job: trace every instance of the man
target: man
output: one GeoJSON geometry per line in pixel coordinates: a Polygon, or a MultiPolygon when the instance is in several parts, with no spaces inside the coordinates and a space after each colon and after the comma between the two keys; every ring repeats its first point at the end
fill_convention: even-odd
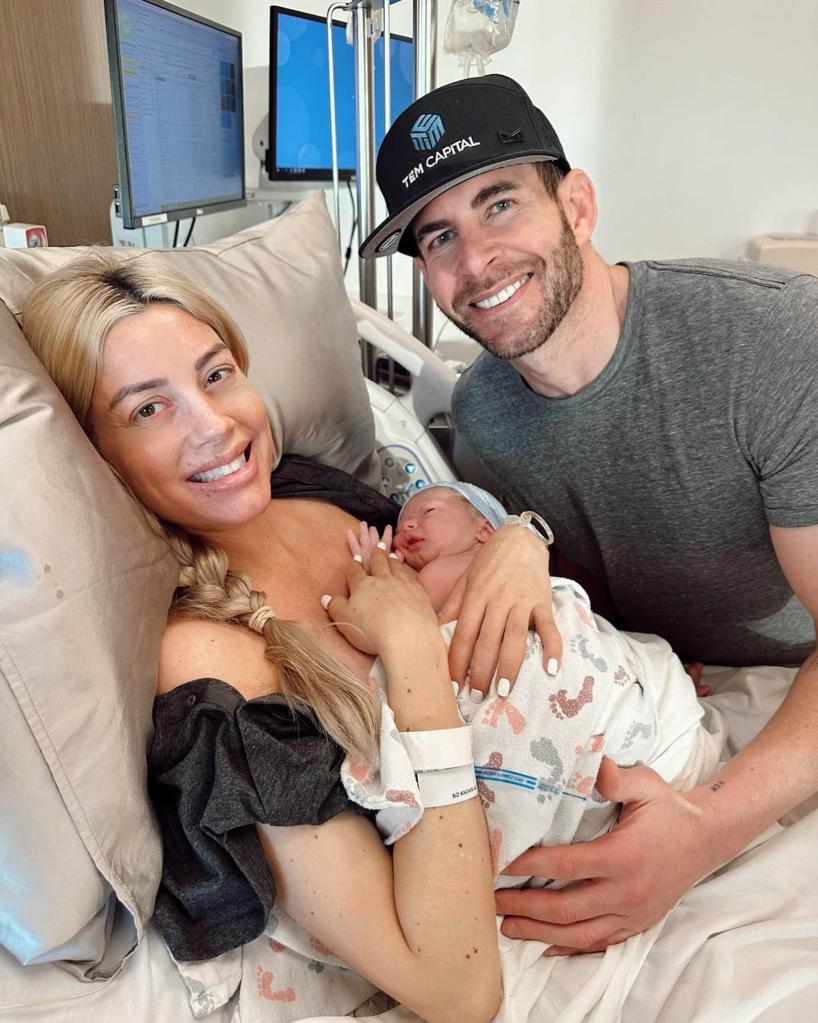
{"type": "Polygon", "coordinates": [[[609,265],[592,247],[597,198],[587,173],[570,167],[552,126],[515,82],[498,75],[446,85],[415,102],[392,126],[379,152],[378,177],[390,214],[361,247],[365,257],[399,251],[412,255],[440,309],[486,349],[457,385],[453,406],[458,428],[513,510],[536,508],[553,524],[561,553],[606,586],[623,627],[662,634],[687,658],[732,665],[775,664],[793,680],[782,706],[759,735],[706,783],[681,795],[641,765],[622,772],[606,760],[597,787],[625,805],[615,831],[586,845],[530,850],[517,861],[518,872],[574,881],[564,889],[497,893],[506,934],[552,942],[550,953],[599,950],[655,923],[695,881],[733,856],[777,818],[818,789],[818,658],[814,650],[818,591],[818,386],[816,382],[818,280],[776,268],[705,260],[609,265]]]}

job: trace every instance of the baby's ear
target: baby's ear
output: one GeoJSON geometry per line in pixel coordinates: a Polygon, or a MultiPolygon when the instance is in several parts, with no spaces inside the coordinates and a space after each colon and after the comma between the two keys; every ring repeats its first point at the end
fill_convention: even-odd
{"type": "Polygon", "coordinates": [[[489,537],[494,533],[494,527],[485,518],[481,518],[476,538],[479,543],[485,543],[489,537]]]}

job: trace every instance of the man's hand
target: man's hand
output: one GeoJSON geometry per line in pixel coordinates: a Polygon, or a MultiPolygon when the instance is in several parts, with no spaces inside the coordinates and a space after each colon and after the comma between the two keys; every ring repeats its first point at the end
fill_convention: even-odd
{"type": "Polygon", "coordinates": [[[683,664],[685,670],[693,682],[697,697],[701,698],[710,695],[712,688],[709,684],[702,682],[702,675],[704,666],[702,662],[698,661],[683,664]]]}
{"type": "Polygon", "coordinates": [[[556,674],[562,658],[562,641],[553,617],[549,568],[549,548],[531,531],[514,524],[498,528],[483,545],[437,615],[441,623],[458,619],[449,652],[449,665],[452,679],[462,686],[468,676],[471,689],[486,692],[494,676],[507,679],[513,685],[524,659],[529,628],[533,627],[542,639],[544,668],[551,674],[556,674]]]}
{"type": "Polygon", "coordinates": [[[677,793],[655,772],[642,764],[623,769],[604,757],[597,781],[597,791],[610,800],[623,803],[619,821],[611,832],[588,843],[528,849],[503,871],[513,875],[533,875],[573,882],[564,889],[499,890],[496,894],[496,911],[506,917],[501,929],[506,936],[540,940],[551,944],[546,956],[600,951],[650,927],[661,919],[693,884],[730,856],[717,850],[714,812],[690,793],[677,793]]]}

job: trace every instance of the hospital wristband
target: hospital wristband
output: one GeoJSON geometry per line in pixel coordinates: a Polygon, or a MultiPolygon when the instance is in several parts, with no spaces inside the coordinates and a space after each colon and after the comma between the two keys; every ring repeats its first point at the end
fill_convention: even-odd
{"type": "Polygon", "coordinates": [[[398,733],[408,756],[413,769],[417,773],[421,772],[440,771],[474,764],[471,741],[471,725],[464,725],[454,728],[398,733]]]}
{"type": "Polygon", "coordinates": [[[518,525],[526,527],[531,531],[548,546],[554,543],[554,534],[546,520],[536,512],[530,511],[524,511],[519,515],[509,515],[504,521],[503,525],[518,525]]]}
{"type": "Polygon", "coordinates": [[[401,739],[415,774],[422,805],[427,808],[449,805],[470,799],[477,795],[477,787],[471,740],[471,725],[465,725],[454,728],[398,733],[401,739]]]}
{"type": "Polygon", "coordinates": [[[437,770],[418,772],[416,776],[419,794],[424,808],[440,807],[462,802],[475,797],[478,793],[474,763],[437,770]]]}

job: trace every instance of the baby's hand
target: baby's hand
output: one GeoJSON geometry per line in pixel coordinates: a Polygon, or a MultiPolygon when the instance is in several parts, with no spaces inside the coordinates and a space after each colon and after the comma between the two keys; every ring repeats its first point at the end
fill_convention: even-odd
{"type": "MultiPolygon", "coordinates": [[[[437,618],[428,596],[418,581],[417,574],[377,542],[369,550],[369,568],[357,560],[349,562],[347,570],[348,597],[325,595],[321,602],[331,620],[335,622],[342,635],[361,652],[383,655],[389,649],[401,649],[407,638],[417,639],[421,635],[435,641],[440,638],[437,618]]],[[[392,533],[388,526],[385,535],[392,533]]]]}
{"type": "MultiPolygon", "coordinates": [[[[358,535],[350,528],[347,533],[348,546],[354,559],[360,561],[368,573],[372,552],[380,542],[388,553],[391,549],[393,536],[392,526],[387,525],[384,531],[381,537],[374,526],[368,526],[365,521],[360,521],[358,535]]],[[[401,552],[394,552],[393,556],[402,562],[404,557],[401,552]]]]}

